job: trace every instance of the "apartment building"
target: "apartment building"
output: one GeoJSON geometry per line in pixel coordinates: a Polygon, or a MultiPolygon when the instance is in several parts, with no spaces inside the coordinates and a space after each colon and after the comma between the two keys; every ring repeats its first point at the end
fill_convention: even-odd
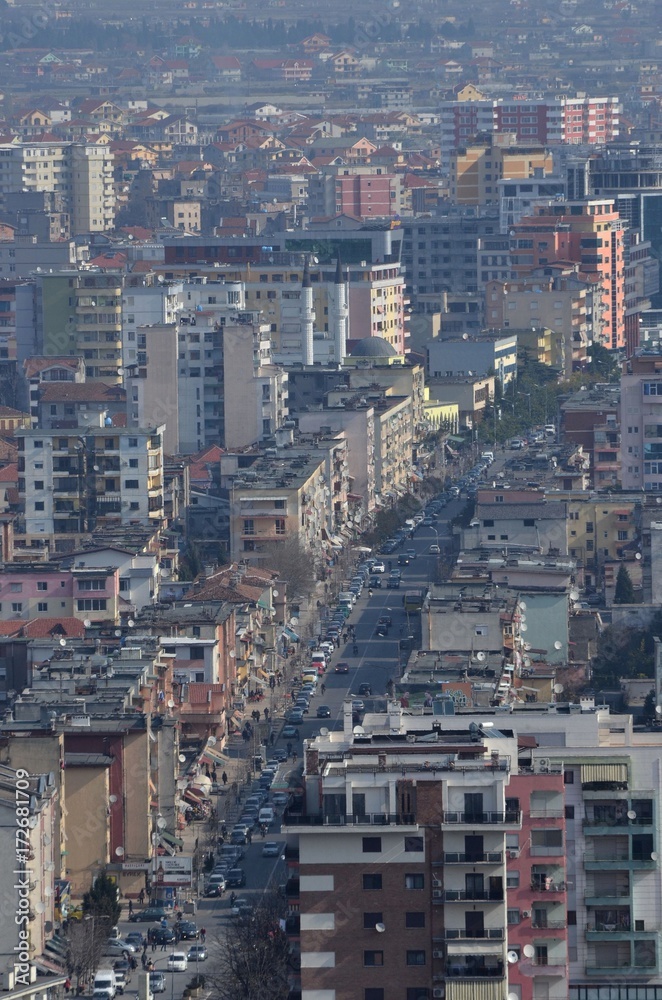
{"type": "Polygon", "coordinates": [[[639,535],[641,517],[638,503],[630,496],[621,496],[605,493],[598,496],[576,491],[554,493],[554,497],[567,504],[568,512],[567,534],[569,554],[583,570],[584,586],[598,588],[602,586],[605,564],[609,562],[618,562],[630,553],[639,535]]]}
{"type": "Polygon", "coordinates": [[[518,344],[517,335],[513,333],[505,333],[501,336],[485,331],[478,336],[444,337],[442,332],[442,336],[427,343],[427,366],[430,377],[442,376],[449,377],[469,375],[485,376],[494,373],[503,388],[517,377],[517,366],[518,344]]]}
{"type": "Polygon", "coordinates": [[[485,290],[485,321],[490,329],[546,330],[552,331],[552,351],[550,364],[567,375],[584,368],[587,362],[587,350],[593,342],[601,340],[600,302],[603,292],[597,284],[581,279],[579,269],[557,264],[534,270],[530,274],[503,281],[488,281],[485,290]]]}
{"type": "Polygon", "coordinates": [[[98,423],[82,424],[74,428],[21,430],[16,433],[19,455],[19,496],[23,511],[16,537],[17,546],[63,553],[77,549],[88,534],[100,526],[124,525],[161,526],[164,515],[163,447],[164,425],[146,429],[114,426],[111,418],[103,415],[98,423]]]}
{"type": "Polygon", "coordinates": [[[430,379],[428,387],[431,401],[437,400],[441,402],[457,404],[459,411],[460,428],[465,429],[472,428],[483,418],[484,412],[490,402],[494,399],[495,387],[495,375],[477,376],[468,376],[436,376],[430,379]]]}
{"type": "Polygon", "coordinates": [[[492,134],[482,139],[460,146],[450,154],[450,192],[453,202],[462,205],[500,204],[500,193],[499,180],[528,179],[535,175],[542,176],[552,173],[554,165],[553,156],[546,147],[536,142],[518,143],[513,134],[499,135],[492,134]]]}
{"type": "Polygon", "coordinates": [[[600,489],[621,481],[621,390],[619,385],[604,384],[592,386],[574,394],[562,403],[560,408],[561,422],[561,435],[563,439],[582,449],[583,453],[589,457],[589,468],[595,488],[600,489]]]}
{"type": "Polygon", "coordinates": [[[481,273],[498,268],[498,277],[505,279],[510,276],[509,257],[509,242],[502,248],[486,250],[485,243],[499,238],[499,223],[495,211],[485,210],[481,213],[466,207],[448,215],[403,220],[404,237],[402,247],[402,258],[405,269],[407,285],[416,295],[438,295],[445,291],[457,295],[477,292],[483,280],[481,273]],[[499,258],[488,263],[484,256],[499,258]]]}
{"type": "Polygon", "coordinates": [[[30,621],[36,618],[77,618],[81,621],[97,622],[102,621],[119,622],[119,578],[115,569],[107,566],[90,569],[77,565],[68,570],[62,569],[56,564],[39,562],[34,564],[24,563],[16,565],[4,564],[0,581],[0,611],[4,619],[30,621]]]}
{"type": "Polygon", "coordinates": [[[658,355],[639,350],[626,364],[621,379],[621,481],[624,489],[639,489],[656,492],[662,488],[662,464],[657,457],[662,455],[662,424],[657,399],[662,399],[662,358],[658,355]]]}
{"type": "Polygon", "coordinates": [[[561,202],[535,208],[533,215],[522,218],[514,228],[511,243],[512,270],[516,278],[530,275],[533,270],[558,261],[577,263],[579,277],[600,285],[601,295],[593,308],[602,321],[601,342],[610,350],[622,349],[625,345],[625,267],[623,223],[611,199],[592,199],[585,202],[561,202]]]}
{"type": "Polygon", "coordinates": [[[311,176],[308,182],[308,212],[312,218],[332,218],[338,215],[347,215],[365,220],[391,217],[400,213],[402,209],[403,192],[402,178],[387,172],[385,168],[376,166],[349,166],[343,164],[324,166],[319,173],[311,176]]]}
{"type": "Polygon", "coordinates": [[[83,143],[46,141],[46,142],[7,143],[0,146],[0,204],[6,207],[11,193],[27,191],[60,193],[63,199],[63,211],[69,214],[72,236],[96,232],[103,232],[114,229],[115,199],[113,180],[113,154],[103,146],[83,143]]]}

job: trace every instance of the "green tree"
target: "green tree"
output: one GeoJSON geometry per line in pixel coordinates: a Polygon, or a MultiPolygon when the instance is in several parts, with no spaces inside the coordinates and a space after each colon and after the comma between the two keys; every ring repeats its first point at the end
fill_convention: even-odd
{"type": "Polygon", "coordinates": [[[614,602],[618,604],[631,604],[635,603],[635,598],[634,589],[630,575],[625,565],[622,564],[617,575],[614,602]]]}
{"type": "Polygon", "coordinates": [[[118,891],[116,883],[105,873],[101,873],[96,879],[92,888],[83,896],[83,911],[100,922],[107,921],[108,931],[119,922],[121,911],[121,907],[118,901],[118,891]]]}
{"type": "Polygon", "coordinates": [[[655,690],[653,688],[646,696],[643,707],[643,717],[646,722],[652,722],[656,716],[656,701],[655,690]]]}

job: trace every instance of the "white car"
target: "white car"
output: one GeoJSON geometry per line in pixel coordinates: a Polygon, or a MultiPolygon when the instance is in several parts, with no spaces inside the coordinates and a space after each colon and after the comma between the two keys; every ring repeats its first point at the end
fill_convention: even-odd
{"type": "Polygon", "coordinates": [[[430,545],[429,549],[429,553],[439,555],[440,553],[440,547],[438,544],[434,543],[430,545]]]}
{"type": "Polygon", "coordinates": [[[181,951],[173,952],[168,957],[167,967],[169,971],[178,972],[185,972],[188,967],[188,962],[186,953],[181,951]]]}
{"type": "Polygon", "coordinates": [[[376,561],[372,567],[371,573],[376,574],[380,574],[385,573],[385,566],[384,562],[376,561]]]}
{"type": "Polygon", "coordinates": [[[262,850],[262,857],[276,857],[280,856],[281,850],[280,845],[276,842],[270,841],[264,843],[262,850]]]}

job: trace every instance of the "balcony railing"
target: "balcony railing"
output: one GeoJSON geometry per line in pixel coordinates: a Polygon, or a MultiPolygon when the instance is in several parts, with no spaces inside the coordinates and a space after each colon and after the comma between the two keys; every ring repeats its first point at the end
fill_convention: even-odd
{"type": "Polygon", "coordinates": [[[440,890],[441,896],[435,897],[445,902],[472,901],[477,901],[496,902],[504,900],[503,890],[494,889],[492,890],[440,890]]]}
{"type": "Polygon", "coordinates": [[[532,879],[531,884],[531,889],[537,892],[553,892],[560,893],[566,891],[566,884],[563,880],[558,882],[543,878],[544,879],[532,879]]]}
{"type": "Polygon", "coordinates": [[[444,812],[443,817],[443,822],[447,824],[486,825],[517,825],[521,823],[521,811],[503,812],[461,812],[444,812]]]}
{"type": "Polygon", "coordinates": [[[531,924],[532,928],[538,930],[558,930],[565,929],[566,925],[566,919],[547,919],[540,921],[533,920],[531,924]]]}
{"type": "Polygon", "coordinates": [[[391,814],[387,813],[367,814],[326,814],[306,815],[286,812],[283,818],[283,826],[379,826],[402,825],[412,826],[416,825],[416,818],[414,814],[391,814]]]}
{"type": "Polygon", "coordinates": [[[486,928],[480,933],[475,933],[469,932],[464,929],[460,929],[446,928],[442,940],[504,940],[504,928],[486,928]]]}
{"type": "Polygon", "coordinates": [[[504,967],[502,963],[498,963],[493,966],[471,966],[455,965],[451,964],[447,965],[445,970],[447,978],[467,978],[474,979],[495,978],[499,979],[504,977],[504,967]]]}
{"type": "Polygon", "coordinates": [[[483,863],[490,864],[501,864],[503,860],[503,853],[499,851],[498,852],[472,853],[444,852],[444,864],[466,864],[470,865],[483,863]]]}
{"type": "Polygon", "coordinates": [[[629,920],[625,922],[619,921],[612,922],[598,921],[588,922],[586,926],[587,932],[612,933],[629,933],[632,928],[629,920]]]}

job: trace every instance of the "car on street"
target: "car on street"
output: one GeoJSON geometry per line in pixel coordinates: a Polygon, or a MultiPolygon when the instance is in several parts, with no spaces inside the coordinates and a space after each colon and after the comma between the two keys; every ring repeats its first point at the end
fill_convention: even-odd
{"type": "Polygon", "coordinates": [[[108,956],[114,956],[121,957],[128,954],[133,955],[137,949],[132,944],[121,941],[113,940],[109,940],[104,947],[104,954],[108,956]]]}
{"type": "Polygon", "coordinates": [[[382,581],[380,576],[371,576],[369,580],[369,589],[382,589],[382,581]]]}
{"type": "Polygon", "coordinates": [[[165,973],[154,971],[150,973],[149,979],[149,983],[152,993],[162,993],[166,991],[167,985],[165,973]]]}
{"type": "Polygon", "coordinates": [[[154,939],[158,945],[174,943],[176,942],[176,936],[174,930],[168,926],[164,928],[160,928],[154,932],[154,939]]]}
{"type": "Polygon", "coordinates": [[[200,961],[206,961],[208,957],[208,951],[205,945],[201,944],[197,944],[190,947],[188,951],[187,958],[189,963],[200,961]]]}
{"type": "MultiPolygon", "coordinates": [[[[225,875],[220,873],[215,873],[210,876],[207,882],[207,890],[213,887],[218,887],[222,893],[224,891],[226,883],[225,875]]],[[[245,827],[242,829],[246,829],[245,827]]]]}
{"type": "Polygon", "coordinates": [[[398,556],[398,565],[403,566],[408,566],[410,561],[409,556],[405,553],[403,553],[398,556]]]}
{"type": "Polygon", "coordinates": [[[388,627],[392,627],[392,616],[384,614],[379,617],[377,623],[379,625],[385,625],[388,627]]]}
{"type": "MultiPolygon", "coordinates": [[[[281,737],[286,739],[290,739],[294,738],[298,736],[298,731],[293,724],[288,724],[283,727],[281,733],[281,737]]],[[[339,672],[337,666],[336,668],[336,672],[339,672]]]]}
{"type": "Polygon", "coordinates": [[[275,758],[281,763],[287,760],[287,751],[281,748],[275,749],[277,750],[272,750],[275,758]]]}
{"type": "Polygon", "coordinates": [[[289,793],[282,791],[278,791],[273,794],[272,799],[273,805],[277,808],[281,808],[285,807],[289,803],[290,797],[289,793]]]}
{"type": "Polygon", "coordinates": [[[294,707],[290,712],[288,721],[292,725],[301,725],[304,721],[304,714],[302,709],[294,707]]]}
{"type": "Polygon", "coordinates": [[[210,883],[207,887],[205,891],[205,896],[208,898],[217,898],[222,896],[225,888],[225,883],[222,884],[218,883],[210,883]]]}
{"type": "Polygon", "coordinates": [[[372,692],[371,684],[367,683],[363,683],[359,685],[358,694],[362,696],[371,696],[372,692]]]}
{"type": "Polygon", "coordinates": [[[226,886],[233,889],[243,887],[246,883],[246,875],[243,869],[239,868],[233,868],[228,871],[226,882],[226,886]]]}
{"type": "Polygon", "coordinates": [[[336,664],[334,672],[337,674],[349,674],[349,666],[347,662],[343,661],[340,661],[336,664]]]}
{"type": "MultiPolygon", "coordinates": [[[[180,937],[183,940],[197,940],[199,933],[198,929],[195,923],[191,921],[180,921],[178,927],[179,927],[180,937]]],[[[226,884],[227,886],[227,879],[226,884]]]]}
{"type": "Polygon", "coordinates": [[[385,573],[385,565],[382,561],[378,561],[373,564],[372,569],[372,574],[381,574],[385,573]]]}
{"type": "Polygon", "coordinates": [[[188,966],[188,962],[186,953],[181,951],[173,952],[168,956],[167,967],[169,971],[178,972],[185,972],[188,966]]]}
{"type": "Polygon", "coordinates": [[[415,549],[411,548],[406,550],[406,553],[411,561],[415,560],[417,554],[415,549]]]}
{"type": "Polygon", "coordinates": [[[262,857],[278,857],[280,854],[280,846],[277,842],[269,841],[264,844],[262,850],[262,857]]]}
{"type": "Polygon", "coordinates": [[[318,705],[316,713],[316,717],[320,719],[330,718],[331,714],[330,707],[326,705],[318,705]]]}
{"type": "Polygon", "coordinates": [[[129,921],[134,922],[157,922],[167,918],[169,914],[165,907],[158,906],[149,906],[142,910],[135,910],[129,917],[129,921]]]}
{"type": "Polygon", "coordinates": [[[145,938],[142,932],[138,931],[130,931],[126,936],[125,940],[129,943],[134,945],[137,949],[142,947],[144,943],[145,938]]]}
{"type": "Polygon", "coordinates": [[[363,712],[365,708],[364,702],[360,699],[352,699],[352,708],[353,712],[363,712]]]}
{"type": "Polygon", "coordinates": [[[440,547],[438,544],[434,543],[429,546],[429,553],[432,554],[439,555],[440,553],[440,547]]]}
{"type": "Polygon", "coordinates": [[[123,995],[128,984],[126,971],[114,968],[115,982],[117,993],[123,995]]]}

